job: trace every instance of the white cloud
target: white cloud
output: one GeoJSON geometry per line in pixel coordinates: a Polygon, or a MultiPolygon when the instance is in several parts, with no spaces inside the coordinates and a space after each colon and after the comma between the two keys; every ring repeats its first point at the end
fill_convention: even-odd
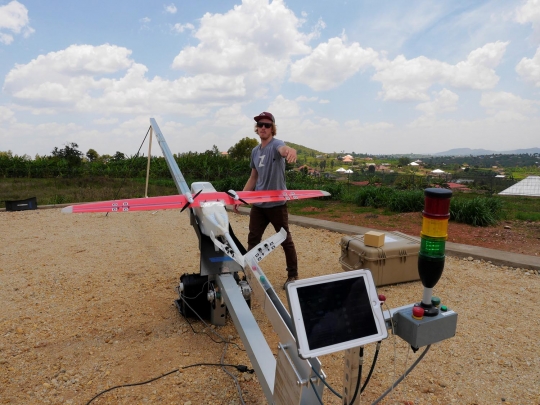
{"type": "Polygon", "coordinates": [[[193,30],[195,27],[191,24],[190,23],[184,24],[176,23],[171,29],[173,32],[180,33],[184,32],[186,29],[193,30]]]}
{"type": "Polygon", "coordinates": [[[480,105],[485,108],[488,114],[511,119],[524,119],[526,115],[536,114],[538,110],[537,107],[540,103],[539,101],[527,100],[508,92],[488,92],[483,94],[480,101],[480,105]]]}
{"type": "Polygon", "coordinates": [[[99,119],[95,119],[92,121],[94,124],[101,125],[112,125],[117,123],[120,121],[116,118],[97,118],[99,119]]]}
{"type": "Polygon", "coordinates": [[[460,96],[445,88],[438,93],[434,93],[436,98],[432,101],[431,101],[417,105],[416,109],[421,111],[427,115],[435,115],[439,113],[454,111],[456,110],[456,106],[460,96]]]}
{"type": "Polygon", "coordinates": [[[149,24],[151,21],[152,20],[148,17],[144,17],[140,19],[139,18],[140,26],[140,30],[144,30],[142,31],[148,30],[150,29],[149,24]]]}
{"type": "Polygon", "coordinates": [[[251,119],[242,113],[242,104],[237,103],[218,109],[214,115],[215,120],[213,122],[214,125],[220,126],[233,127],[240,128],[246,125],[247,122],[252,123],[251,119]]]}
{"type": "Polygon", "coordinates": [[[326,104],[330,103],[330,100],[324,99],[322,99],[318,102],[321,104],[326,104]]]}
{"type": "Polygon", "coordinates": [[[8,45],[13,42],[14,37],[1,31],[8,30],[15,34],[19,34],[22,33],[23,37],[27,37],[36,31],[29,25],[28,11],[25,6],[17,1],[11,1],[10,3],[0,6],[0,42],[8,45]]]}
{"type": "Polygon", "coordinates": [[[374,123],[367,123],[362,126],[366,130],[384,130],[394,128],[394,124],[386,122],[378,122],[374,123]]]}
{"type": "Polygon", "coordinates": [[[540,87],[540,46],[536,51],[535,55],[531,59],[523,57],[516,67],[516,72],[525,80],[534,83],[536,87],[540,87]]]}
{"type": "Polygon", "coordinates": [[[17,65],[10,71],[6,77],[6,87],[15,82],[26,83],[33,78],[35,81],[43,81],[43,79],[35,76],[51,75],[51,79],[57,77],[64,76],[68,78],[98,74],[106,74],[113,73],[119,70],[128,68],[134,63],[129,57],[131,54],[131,50],[113,45],[105,44],[100,46],[82,45],[72,45],[63,50],[42,55],[25,65],[17,65]]]}
{"type": "Polygon", "coordinates": [[[536,24],[540,23],[540,0],[527,0],[523,5],[516,10],[516,21],[522,24],[531,23],[536,24]]]}
{"type": "Polygon", "coordinates": [[[275,99],[270,105],[266,111],[270,111],[276,118],[276,124],[279,118],[280,119],[294,118],[301,117],[300,107],[296,101],[291,100],[287,99],[282,95],[278,95],[275,99]]]}
{"type": "Polygon", "coordinates": [[[352,120],[344,122],[344,127],[351,130],[363,132],[368,131],[373,131],[390,129],[394,127],[394,124],[386,122],[376,122],[372,123],[366,122],[362,122],[356,119],[357,120],[352,120]]]}
{"type": "Polygon", "coordinates": [[[409,152],[423,150],[430,153],[439,152],[458,147],[480,148],[498,150],[500,151],[531,147],[538,143],[538,134],[540,130],[540,119],[533,117],[525,119],[518,113],[509,113],[507,114],[496,114],[483,118],[470,120],[462,119],[439,119],[435,117],[423,116],[409,124],[405,128],[399,127],[399,134],[394,135],[398,143],[400,139],[407,139],[409,152]],[[519,133],[519,137],[514,135],[519,133]]]}
{"type": "Polygon", "coordinates": [[[0,122],[10,121],[13,119],[15,114],[14,113],[10,108],[2,106],[0,106],[0,122]]]}
{"type": "Polygon", "coordinates": [[[378,56],[377,52],[370,48],[364,49],[356,42],[348,46],[344,44],[342,39],[336,37],[331,39],[326,43],[319,44],[308,56],[295,62],[291,67],[291,74],[290,81],[305,84],[316,91],[327,90],[337,87],[364,67],[371,65],[378,56]]]}
{"type": "Polygon", "coordinates": [[[206,74],[180,78],[173,81],[165,80],[157,76],[150,80],[146,77],[147,69],[144,65],[136,63],[130,58],[131,51],[126,48],[106,44],[97,47],[86,45],[73,45],[64,50],[42,55],[25,65],[18,65],[7,74],[3,90],[24,103],[26,108],[32,108],[42,113],[52,110],[72,110],[86,112],[141,114],[157,111],[182,113],[193,116],[198,116],[208,113],[208,108],[229,104],[246,96],[246,91],[242,77],[235,77],[206,74]]]}
{"type": "Polygon", "coordinates": [[[177,9],[173,2],[169,5],[164,5],[164,8],[166,13],[175,14],[177,11],[177,9]]]}
{"type": "Polygon", "coordinates": [[[175,58],[171,67],[187,72],[199,74],[203,73],[233,76],[243,75],[246,85],[257,87],[284,77],[292,56],[305,54],[311,51],[308,43],[317,33],[305,34],[298,31],[302,23],[285,5],[282,0],[274,0],[269,5],[268,0],[245,0],[223,15],[207,13],[200,19],[200,28],[193,33],[200,43],[196,46],[185,47],[175,58]]]}
{"type": "Polygon", "coordinates": [[[296,98],[295,101],[302,102],[314,102],[318,100],[318,97],[313,96],[313,97],[300,96],[296,98]]]}
{"type": "Polygon", "coordinates": [[[4,44],[8,45],[12,43],[14,39],[12,35],[1,33],[0,34],[0,43],[4,43],[4,44]]]}
{"type": "Polygon", "coordinates": [[[489,43],[469,53],[467,59],[454,65],[439,61],[430,59],[423,56],[408,60],[402,54],[392,61],[384,60],[376,60],[374,64],[378,72],[373,76],[373,80],[380,81],[383,86],[382,96],[384,100],[418,100],[425,101],[430,100],[427,92],[433,84],[444,84],[459,88],[463,88],[485,90],[493,88],[498,82],[499,78],[496,74],[494,68],[498,66],[505,52],[508,42],[497,41],[493,43],[489,43]]]}

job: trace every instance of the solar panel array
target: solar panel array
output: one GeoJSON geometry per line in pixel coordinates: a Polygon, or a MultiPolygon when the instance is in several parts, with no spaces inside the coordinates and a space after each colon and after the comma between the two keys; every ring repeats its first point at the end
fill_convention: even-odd
{"type": "Polygon", "coordinates": [[[533,196],[540,197],[540,176],[528,176],[528,177],[515,184],[499,193],[499,195],[510,195],[529,196],[533,196]]]}

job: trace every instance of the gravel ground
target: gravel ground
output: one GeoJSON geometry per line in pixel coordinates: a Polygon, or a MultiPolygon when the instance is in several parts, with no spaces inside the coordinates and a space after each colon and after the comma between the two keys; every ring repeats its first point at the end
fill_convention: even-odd
{"type": "MultiPolygon", "coordinates": [[[[197,321],[190,325],[173,306],[180,274],[198,272],[198,241],[185,212],[165,211],[119,214],[63,214],[57,209],[0,213],[0,404],[86,404],[97,394],[110,387],[141,382],[195,363],[213,363],[250,364],[232,322],[223,327],[211,328],[197,321]],[[220,342],[218,336],[209,333],[210,328],[230,341],[229,345],[220,342]]],[[[536,272],[493,265],[489,263],[448,257],[443,275],[434,292],[450,308],[458,313],[458,329],[455,337],[433,346],[421,363],[381,404],[531,404],[540,405],[540,321],[537,313],[540,302],[540,278],[536,272]]],[[[115,389],[102,395],[91,404],[241,404],[234,379],[217,366],[201,366],[180,370],[148,384],[115,389]]],[[[292,226],[303,278],[343,271],[339,263],[341,234],[292,226]]],[[[400,338],[389,337],[382,346],[377,367],[360,403],[371,404],[422,352],[413,353],[400,338]]],[[[391,308],[419,301],[423,294],[419,281],[377,289],[387,297],[387,305],[391,308]]],[[[237,380],[246,404],[266,404],[256,376],[228,369],[237,380]]],[[[285,277],[284,255],[280,250],[264,260],[261,266],[285,303],[286,299],[281,287],[285,277]]],[[[340,353],[319,357],[329,381],[338,391],[342,387],[343,357],[340,353]]],[[[272,349],[277,347],[276,336],[255,300],[253,312],[272,349]]],[[[247,216],[230,214],[231,225],[241,241],[247,240],[247,216]]],[[[329,390],[325,390],[324,404],[341,404],[329,390]]],[[[366,368],[371,364],[374,349],[371,345],[366,348],[366,368]]]]}

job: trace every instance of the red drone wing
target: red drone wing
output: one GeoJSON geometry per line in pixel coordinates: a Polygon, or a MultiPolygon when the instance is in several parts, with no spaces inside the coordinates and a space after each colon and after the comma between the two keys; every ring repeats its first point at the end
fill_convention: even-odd
{"type": "Polygon", "coordinates": [[[266,190],[264,191],[242,191],[237,193],[240,198],[250,204],[256,203],[269,202],[286,201],[310,198],[322,197],[331,195],[328,192],[320,190],[266,190]]]}
{"type": "Polygon", "coordinates": [[[61,212],[68,213],[80,213],[103,212],[117,212],[140,211],[150,210],[173,209],[183,208],[187,204],[187,199],[182,195],[174,195],[170,196],[166,196],[143,198],[128,199],[116,200],[88,203],[70,206],[63,208],[61,212]]]}

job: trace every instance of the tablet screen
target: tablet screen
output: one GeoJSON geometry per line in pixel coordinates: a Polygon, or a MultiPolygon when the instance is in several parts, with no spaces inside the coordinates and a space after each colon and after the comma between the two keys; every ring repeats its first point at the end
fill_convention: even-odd
{"type": "Polygon", "coordinates": [[[353,272],[313,278],[292,283],[288,285],[288,296],[299,347],[300,354],[305,358],[338,351],[376,341],[382,340],[387,334],[378,300],[371,276],[363,270],[353,272]]]}
{"type": "Polygon", "coordinates": [[[298,298],[303,317],[309,348],[314,349],[376,334],[377,328],[373,317],[369,298],[363,277],[337,281],[320,285],[308,286],[298,289],[298,298]]]}

